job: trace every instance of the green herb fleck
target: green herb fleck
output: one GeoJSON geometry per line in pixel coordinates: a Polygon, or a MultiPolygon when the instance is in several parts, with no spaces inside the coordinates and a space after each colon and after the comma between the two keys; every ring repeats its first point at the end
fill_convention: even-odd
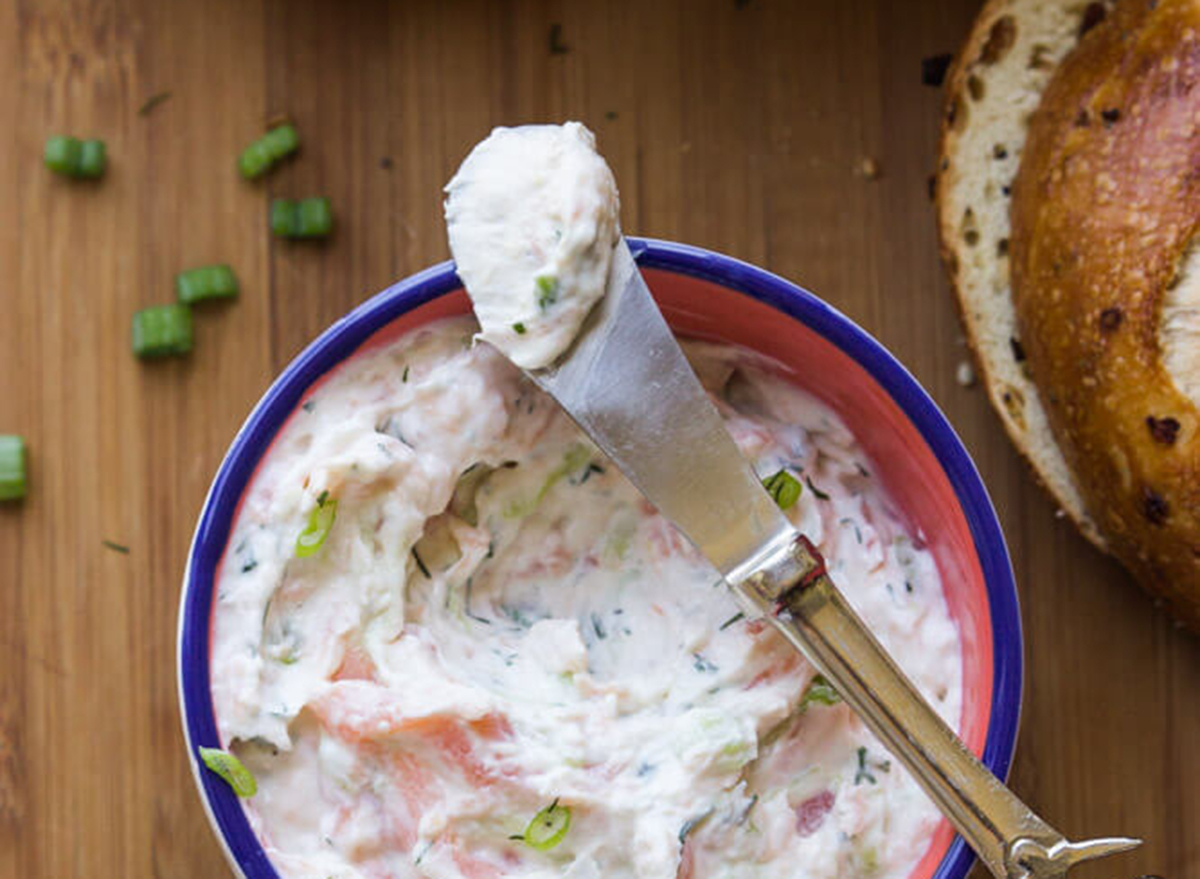
{"type": "Polygon", "coordinates": [[[526,333],[526,329],[525,325],[521,322],[517,322],[512,325],[513,330],[519,335],[523,335],[526,333]]]}
{"type": "Polygon", "coordinates": [[[844,526],[849,525],[853,527],[855,534],[857,543],[861,545],[863,541],[861,529],[855,519],[851,517],[845,517],[838,521],[840,525],[844,526]]]}
{"type": "Polygon", "coordinates": [[[557,302],[560,285],[559,279],[551,275],[543,275],[535,278],[537,302],[539,308],[543,311],[547,310],[549,306],[557,302]]]}
{"type": "Polygon", "coordinates": [[[800,482],[785,469],[781,469],[774,474],[763,479],[762,484],[775,501],[781,510],[786,510],[793,506],[801,495],[802,489],[800,482]]]}
{"type": "Polygon", "coordinates": [[[687,819],[681,827],[678,836],[680,844],[684,843],[686,839],[696,827],[706,820],[712,813],[714,809],[710,809],[700,814],[687,819]]]}
{"type": "Polygon", "coordinates": [[[593,474],[603,475],[606,471],[603,467],[591,461],[577,480],[572,480],[573,484],[580,485],[586,483],[593,474]]]}
{"type": "Polygon", "coordinates": [[[223,750],[201,747],[198,750],[201,759],[209,770],[215,773],[228,783],[238,797],[251,797],[257,792],[257,781],[234,754],[223,750]]]}
{"type": "Polygon", "coordinates": [[[708,674],[716,673],[719,667],[700,653],[693,653],[693,666],[695,670],[701,673],[708,674]]]}
{"type": "Polygon", "coordinates": [[[129,547],[107,539],[102,539],[101,543],[106,548],[119,553],[128,555],[130,551],[129,547]]]}
{"type": "Polygon", "coordinates": [[[418,553],[415,547],[411,551],[413,557],[416,562],[419,569],[426,579],[432,579],[430,572],[418,553]]]}
{"type": "Polygon", "coordinates": [[[410,366],[406,365],[403,371],[402,378],[402,383],[407,383],[409,376],[409,367],[410,366]]]}
{"type": "Polygon", "coordinates": [[[872,784],[876,784],[876,779],[867,768],[866,757],[867,751],[866,747],[858,747],[857,754],[858,766],[854,781],[855,786],[861,784],[864,780],[872,784]]]}
{"type": "Polygon", "coordinates": [[[811,480],[808,476],[805,476],[805,481],[813,495],[820,500],[830,500],[830,495],[814,486],[811,480]]]}

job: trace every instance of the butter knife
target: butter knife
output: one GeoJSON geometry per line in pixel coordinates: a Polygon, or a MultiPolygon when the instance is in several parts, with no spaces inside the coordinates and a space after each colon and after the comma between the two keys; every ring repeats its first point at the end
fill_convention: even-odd
{"type": "Polygon", "coordinates": [[[624,238],[616,246],[605,297],[597,304],[571,348],[551,366],[526,373],[560,405],[647,498],[712,562],[748,612],[765,618],[818,668],[877,737],[909,770],[993,874],[1004,879],[1055,879],[1076,863],[1135,848],[1141,840],[1115,837],[1073,843],[1045,822],[988,771],[932,709],[865,626],[830,579],[819,551],[780,511],[730,437],[653,300],[624,238]]]}

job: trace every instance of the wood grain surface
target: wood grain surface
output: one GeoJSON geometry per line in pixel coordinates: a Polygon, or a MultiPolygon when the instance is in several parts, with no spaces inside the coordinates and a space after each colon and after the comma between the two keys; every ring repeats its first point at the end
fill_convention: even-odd
{"type": "Polygon", "coordinates": [[[0,877],[214,877],[228,874],[189,777],[177,713],[173,656],[179,583],[192,530],[210,480],[239,424],[279,369],[332,320],[393,280],[446,257],[440,189],[469,147],[496,124],[578,118],[594,128],[621,184],[625,230],[694,243],[748,259],[811,288],[878,336],[935,396],[973,453],[1003,520],[1021,588],[1028,658],[1023,726],[1013,785],[1068,835],[1124,833],[1147,839],[1140,853],[1077,872],[1080,877],[1200,877],[1200,641],[1175,629],[1116,567],[1077,537],[1026,473],[980,391],[960,388],[953,374],[965,351],[937,258],[926,180],[934,160],[940,94],[920,83],[920,59],[955,48],[976,9],[973,0],[894,3],[774,0],[645,2],[316,2],[312,0],[49,2],[2,0],[0,25],[0,432],[24,433],[31,447],[31,496],[0,509],[0,877]],[[198,311],[196,352],[187,360],[141,364],[128,352],[131,311],[170,299],[176,270],[218,260],[234,265],[244,289],[237,303],[198,311]],[[269,198],[328,193],[336,207],[337,234],[325,244],[278,244],[266,233],[269,198]],[[291,115],[303,137],[302,155],[261,184],[242,182],[233,159],[278,113],[291,115]],[[110,172],[97,184],[63,181],[41,167],[42,142],[52,132],[102,137],[109,144],[110,172]],[[140,115],[145,100],[165,91],[171,97],[140,115]]]}

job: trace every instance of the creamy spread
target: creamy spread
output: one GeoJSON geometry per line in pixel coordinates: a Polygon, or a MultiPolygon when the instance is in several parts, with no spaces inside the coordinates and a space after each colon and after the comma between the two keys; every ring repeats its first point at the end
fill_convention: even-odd
{"type": "MultiPolygon", "coordinates": [[[[216,581],[212,646],[212,689],[220,737],[258,778],[258,793],[243,804],[275,868],[287,879],[522,877],[633,879],[865,876],[904,879],[927,848],[940,816],[916,785],[843,704],[835,703],[807,663],[761,621],[747,620],[709,565],[529,381],[493,348],[471,344],[475,323],[452,318],[356,354],[326,377],[281,430],[246,490],[216,581]],[[571,817],[567,831],[544,850],[527,842],[530,820],[550,806],[571,817]]],[[[961,707],[961,649],[931,556],[879,485],[877,468],[834,414],[750,353],[699,343],[687,349],[741,450],[764,478],[786,469],[803,487],[787,515],[822,548],[849,600],[935,708],[956,727],[961,707]]]]}
{"type": "Polygon", "coordinates": [[[473,149],[446,188],[445,214],[451,251],[482,328],[480,337],[501,349],[515,364],[528,369],[548,366],[568,348],[591,309],[603,294],[618,230],[619,201],[613,173],[596,150],[593,134],[579,123],[498,128],[473,149]]]}

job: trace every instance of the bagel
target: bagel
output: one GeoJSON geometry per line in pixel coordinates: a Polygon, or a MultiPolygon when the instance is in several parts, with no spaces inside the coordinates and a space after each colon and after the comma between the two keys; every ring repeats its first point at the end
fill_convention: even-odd
{"type": "Polygon", "coordinates": [[[985,5],[950,75],[937,182],[938,221],[943,256],[984,384],[1011,437],[1066,512],[1098,547],[1112,553],[1185,624],[1200,631],[1200,246],[1196,244],[1200,202],[1200,0],[1119,1],[1115,4],[994,0],[985,5]]]}

